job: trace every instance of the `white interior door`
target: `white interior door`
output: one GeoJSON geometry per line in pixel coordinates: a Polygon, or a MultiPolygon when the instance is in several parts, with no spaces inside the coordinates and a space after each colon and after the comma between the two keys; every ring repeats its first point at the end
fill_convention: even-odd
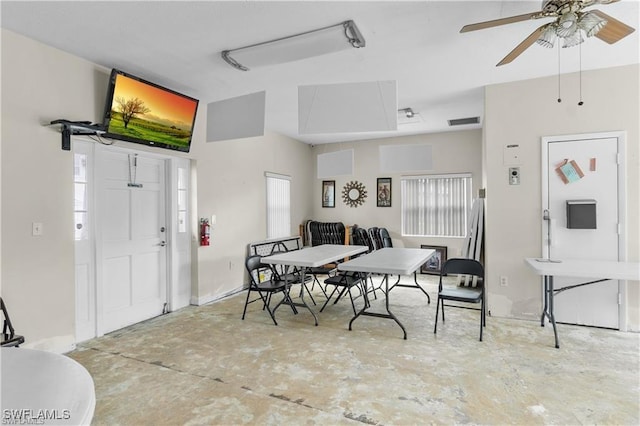
{"type": "Polygon", "coordinates": [[[98,192],[97,202],[98,238],[98,274],[100,329],[104,333],[162,314],[167,302],[166,202],[165,183],[165,160],[124,151],[109,150],[101,147],[97,156],[98,192]]]}
{"type": "MultiPolygon", "coordinates": [[[[621,248],[619,230],[622,225],[620,201],[621,193],[619,186],[620,169],[619,138],[609,135],[593,135],[584,139],[572,138],[544,138],[543,143],[543,178],[543,207],[551,219],[544,222],[543,253],[553,259],[571,258],[580,259],[619,260],[621,248]],[[592,226],[583,224],[577,229],[570,227],[567,218],[567,201],[593,200],[595,204],[595,229],[588,229],[592,226]],[[557,168],[566,161],[567,165],[562,170],[557,168]]],[[[555,300],[555,316],[557,322],[603,327],[618,329],[620,325],[619,300],[619,283],[614,280],[580,287],[556,295],[555,300]]],[[[585,282],[585,280],[557,276],[554,283],[556,289],[585,282]]]]}

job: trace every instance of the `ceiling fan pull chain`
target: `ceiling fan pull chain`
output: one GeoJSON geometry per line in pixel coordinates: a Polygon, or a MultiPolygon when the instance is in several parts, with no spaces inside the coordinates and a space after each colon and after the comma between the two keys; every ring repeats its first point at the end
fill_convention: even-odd
{"type": "Polygon", "coordinates": [[[579,99],[578,106],[582,106],[584,103],[582,99],[582,44],[580,44],[579,47],[579,99]]]}
{"type": "Polygon", "coordinates": [[[561,97],[561,86],[560,77],[561,73],[560,60],[560,55],[561,57],[560,50],[560,43],[556,44],[558,45],[558,97],[557,102],[560,103],[562,102],[561,97]]]}

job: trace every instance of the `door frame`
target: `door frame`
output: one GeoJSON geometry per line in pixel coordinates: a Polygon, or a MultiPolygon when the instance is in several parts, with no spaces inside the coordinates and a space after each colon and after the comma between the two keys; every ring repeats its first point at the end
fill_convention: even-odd
{"type": "MultiPolygon", "coordinates": [[[[541,230],[542,256],[547,258],[549,254],[548,245],[548,233],[549,221],[544,219],[544,211],[549,209],[548,200],[549,170],[548,158],[549,144],[555,142],[561,142],[600,139],[617,139],[618,189],[618,261],[625,261],[627,257],[626,248],[626,182],[625,162],[626,131],[614,131],[612,132],[602,132],[541,137],[541,213],[542,223],[541,230]]],[[[619,331],[627,331],[627,282],[619,279],[618,292],[620,296],[618,314],[619,331]]],[[[544,300],[544,287],[541,285],[541,300],[544,300]]]]}
{"type": "MultiPolygon", "coordinates": [[[[103,295],[102,290],[102,266],[99,261],[101,244],[98,226],[100,212],[96,211],[97,199],[97,178],[96,167],[99,150],[113,151],[144,156],[164,161],[165,177],[165,211],[167,234],[166,267],[166,299],[168,311],[173,311],[189,304],[191,288],[191,276],[186,277],[176,272],[185,270],[184,262],[190,263],[186,270],[191,271],[191,247],[187,243],[186,254],[177,252],[177,221],[177,194],[176,187],[178,167],[187,168],[186,174],[188,179],[187,202],[188,208],[187,220],[191,220],[191,164],[188,158],[179,157],[125,147],[100,144],[88,137],[74,136],[73,140],[91,143],[91,159],[92,169],[88,172],[91,176],[91,197],[89,201],[90,214],[93,219],[90,223],[90,233],[93,239],[92,246],[94,290],[93,306],[95,322],[95,338],[104,335],[104,322],[102,308],[103,295]],[[186,297],[185,292],[189,293],[186,297]]],[[[191,225],[187,222],[187,239],[191,239],[191,225]]]]}

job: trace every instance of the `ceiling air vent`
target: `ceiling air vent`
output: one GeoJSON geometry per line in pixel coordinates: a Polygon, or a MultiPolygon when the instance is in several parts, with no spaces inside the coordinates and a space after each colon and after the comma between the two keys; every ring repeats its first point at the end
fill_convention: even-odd
{"type": "Polygon", "coordinates": [[[448,120],[449,126],[469,125],[470,124],[479,124],[481,118],[477,117],[470,117],[468,118],[454,119],[448,120]]]}

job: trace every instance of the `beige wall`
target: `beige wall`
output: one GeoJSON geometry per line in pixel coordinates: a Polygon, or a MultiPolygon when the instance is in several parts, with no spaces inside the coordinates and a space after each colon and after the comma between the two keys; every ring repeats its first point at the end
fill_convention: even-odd
{"type": "MultiPolygon", "coordinates": [[[[61,150],[61,136],[58,128],[42,125],[58,118],[99,121],[103,113],[109,70],[40,43],[3,29],[1,41],[2,45],[2,154],[1,294],[8,304],[13,322],[27,340],[26,347],[36,347],[61,352],[71,349],[75,342],[75,294],[73,216],[73,164],[71,152],[61,150]],[[44,235],[37,237],[31,236],[32,222],[43,222],[44,235]]],[[[191,153],[183,154],[122,142],[115,143],[129,148],[193,158],[194,218],[216,214],[218,222],[212,234],[212,246],[199,248],[195,223],[193,229],[194,251],[193,299],[197,302],[208,301],[242,287],[245,277],[243,262],[246,252],[246,243],[266,238],[264,213],[266,185],[264,171],[292,175],[292,233],[297,233],[297,227],[310,212],[311,198],[310,194],[312,158],[310,146],[272,133],[260,138],[206,144],[206,100],[199,107],[191,153]]]]}
{"type": "Polygon", "coordinates": [[[481,186],[482,134],[480,130],[467,130],[412,136],[333,144],[318,145],[314,147],[313,192],[313,219],[320,221],[340,221],[347,225],[355,225],[367,228],[374,226],[385,227],[389,230],[395,246],[418,247],[422,244],[448,246],[448,256],[458,255],[463,243],[463,238],[422,238],[401,236],[400,194],[400,181],[402,174],[379,172],[379,147],[385,145],[428,144],[432,146],[433,169],[428,171],[403,173],[405,175],[472,172],[474,197],[481,186]],[[317,179],[317,162],[315,157],[319,154],[349,149],[354,149],[354,172],[352,176],[339,176],[323,179],[336,181],[336,208],[321,208],[321,191],[322,179],[317,179]],[[343,202],[341,196],[344,185],[353,180],[363,183],[368,194],[365,204],[355,208],[349,207],[343,202]],[[392,208],[376,207],[376,181],[378,177],[392,177],[392,208]]]}
{"type": "MultiPolygon", "coordinates": [[[[551,136],[626,130],[627,220],[627,261],[640,261],[639,160],[639,66],[634,65],[603,70],[583,72],[582,81],[584,105],[578,106],[578,74],[562,75],[562,103],[557,102],[557,76],[490,86],[486,88],[484,135],[484,154],[487,195],[486,261],[489,291],[488,305],[493,315],[539,320],[541,309],[541,292],[539,280],[524,264],[523,258],[541,256],[541,137],[551,136]],[[503,165],[503,148],[510,144],[519,144],[522,150],[521,185],[508,186],[507,174],[508,166],[503,165]],[[509,287],[499,287],[498,276],[508,276],[509,287]]],[[[640,300],[638,282],[628,285],[627,319],[630,330],[640,330],[640,300]]]]}
{"type": "Polygon", "coordinates": [[[7,31],[2,30],[2,217],[2,296],[7,303],[14,325],[34,345],[62,351],[71,347],[75,341],[73,212],[72,159],[70,152],[61,150],[61,138],[59,130],[42,125],[54,119],[65,118],[72,120],[96,120],[102,114],[108,74],[98,66],[7,31]],[[43,236],[32,237],[32,222],[43,222],[43,236]]]}
{"type": "Polygon", "coordinates": [[[281,135],[267,134],[263,137],[233,140],[200,144],[191,151],[197,159],[197,217],[210,217],[215,214],[217,222],[211,233],[211,247],[196,247],[198,287],[192,298],[193,302],[204,303],[239,289],[245,281],[244,261],[247,251],[247,243],[266,239],[266,190],[265,171],[291,176],[291,235],[298,235],[298,225],[310,215],[311,195],[308,189],[312,186],[311,172],[312,159],[310,146],[281,135]]]}

